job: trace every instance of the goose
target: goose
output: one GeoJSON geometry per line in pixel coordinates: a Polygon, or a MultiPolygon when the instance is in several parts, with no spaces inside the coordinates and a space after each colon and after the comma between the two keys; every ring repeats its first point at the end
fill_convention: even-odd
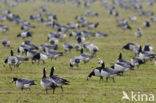
{"type": "Polygon", "coordinates": [[[124,24],[123,22],[122,24],[118,24],[117,26],[122,29],[127,29],[131,30],[132,29],[130,25],[127,23],[124,24]]]}
{"type": "Polygon", "coordinates": [[[10,47],[10,41],[7,39],[3,39],[2,42],[1,42],[4,47],[6,47],[4,46],[10,47]]]}
{"type": "Polygon", "coordinates": [[[36,10],[39,12],[46,12],[48,7],[46,6],[42,6],[36,10]]]}
{"type": "Polygon", "coordinates": [[[56,61],[56,58],[63,55],[63,53],[62,52],[52,51],[48,51],[47,54],[48,58],[51,58],[52,61],[53,57],[56,61]]]}
{"type": "Polygon", "coordinates": [[[72,48],[73,50],[73,45],[70,43],[65,42],[63,45],[64,51],[66,52],[67,51],[71,51],[72,48]]]}
{"type": "Polygon", "coordinates": [[[154,59],[155,58],[155,54],[151,52],[143,51],[142,52],[142,47],[140,46],[139,52],[138,55],[139,53],[139,58],[141,58],[141,59],[146,61],[146,60],[150,59],[154,59]]]}
{"type": "Polygon", "coordinates": [[[32,33],[30,32],[24,31],[22,32],[15,37],[22,37],[23,39],[27,37],[32,37],[32,33]]]}
{"type": "Polygon", "coordinates": [[[53,75],[54,73],[55,67],[52,67],[51,69],[50,76],[49,77],[53,80],[54,80],[58,87],[62,87],[61,88],[63,92],[63,85],[69,85],[70,82],[67,80],[57,75],[53,75]]]}
{"type": "Polygon", "coordinates": [[[99,23],[98,22],[94,24],[95,23],[91,23],[87,22],[87,23],[82,24],[82,27],[85,27],[89,29],[93,29],[98,27],[99,23]]]}
{"type": "Polygon", "coordinates": [[[54,45],[58,45],[58,41],[59,43],[58,39],[54,38],[50,38],[49,40],[50,44],[54,45]]]}
{"type": "Polygon", "coordinates": [[[153,47],[150,45],[146,45],[143,47],[143,51],[150,52],[154,51],[153,50],[153,47]]]}
{"type": "Polygon", "coordinates": [[[99,62],[101,65],[101,67],[97,67],[94,69],[93,70],[88,76],[87,79],[88,80],[93,76],[101,77],[100,78],[100,82],[103,78],[104,76],[108,82],[108,78],[111,77],[115,83],[114,76],[118,74],[119,74],[119,72],[111,68],[105,68],[105,65],[103,61],[101,60],[99,60],[99,62]]]}
{"type": "Polygon", "coordinates": [[[1,32],[5,32],[9,30],[10,29],[6,26],[2,25],[0,25],[0,30],[1,32]]]}
{"type": "Polygon", "coordinates": [[[103,60],[99,60],[99,65],[100,63],[103,67],[103,69],[101,71],[101,77],[102,75],[101,79],[103,79],[104,76],[106,78],[106,82],[108,82],[108,79],[111,78],[113,79],[113,82],[115,82],[114,76],[119,75],[120,75],[120,71],[115,70],[113,66],[109,68],[105,67],[104,61],[103,60]]]}
{"type": "Polygon", "coordinates": [[[138,54],[140,46],[139,44],[133,43],[129,42],[131,43],[128,43],[122,47],[122,50],[128,50],[132,51],[136,54],[138,54]]]}
{"type": "Polygon", "coordinates": [[[5,60],[3,64],[4,67],[7,63],[8,63],[10,67],[11,71],[12,70],[12,66],[13,64],[14,68],[18,65],[18,60],[16,56],[14,56],[14,53],[12,49],[10,52],[11,56],[10,56],[6,59],[5,60]]]}
{"type": "Polygon", "coordinates": [[[89,60],[93,58],[94,57],[86,53],[83,53],[83,49],[81,49],[80,59],[85,63],[87,63],[89,60]]]}
{"type": "Polygon", "coordinates": [[[120,63],[127,66],[128,67],[130,67],[128,68],[133,70],[134,67],[129,61],[122,59],[122,52],[121,54],[120,52],[119,57],[117,61],[117,63],[120,63]]]}
{"type": "Polygon", "coordinates": [[[32,63],[37,60],[38,60],[38,64],[40,61],[41,60],[45,65],[45,60],[49,58],[48,57],[46,54],[40,53],[38,53],[32,57],[32,63]]]}
{"type": "Polygon", "coordinates": [[[93,11],[87,10],[84,15],[87,16],[98,16],[99,14],[97,12],[93,11]]]}
{"type": "Polygon", "coordinates": [[[58,87],[55,81],[51,79],[48,77],[46,77],[46,69],[44,67],[43,72],[43,76],[40,82],[42,88],[45,89],[47,95],[47,91],[50,89],[53,89],[53,95],[55,92],[55,88],[58,87]]]}
{"type": "Polygon", "coordinates": [[[132,58],[131,59],[131,63],[133,66],[137,66],[138,70],[140,68],[138,67],[142,64],[144,64],[144,60],[143,60],[138,57],[134,57],[132,58]]]}
{"type": "Polygon", "coordinates": [[[79,50],[83,49],[83,46],[80,44],[75,44],[74,47],[76,50],[77,51],[81,51],[79,50]]]}
{"type": "Polygon", "coordinates": [[[37,49],[38,51],[38,48],[35,44],[30,41],[26,41],[22,42],[22,45],[28,46],[34,49],[37,49]]]}
{"type": "Polygon", "coordinates": [[[76,36],[77,43],[81,43],[85,41],[85,37],[83,36],[76,36]]]}
{"type": "Polygon", "coordinates": [[[47,44],[41,44],[40,46],[40,50],[43,52],[53,51],[58,49],[58,46],[56,45],[52,46],[47,44]]]}
{"type": "Polygon", "coordinates": [[[149,21],[145,21],[143,24],[144,26],[149,28],[151,26],[149,21]]]}
{"type": "Polygon", "coordinates": [[[104,33],[98,32],[94,35],[97,37],[101,37],[99,38],[106,37],[109,35],[104,33]]]}
{"type": "Polygon", "coordinates": [[[93,44],[89,45],[85,48],[88,49],[90,52],[90,54],[91,52],[94,57],[95,55],[99,50],[99,48],[93,44]]]}
{"type": "Polygon", "coordinates": [[[71,28],[73,29],[80,28],[80,25],[78,23],[74,22],[69,22],[67,25],[71,28]]]}
{"type": "Polygon", "coordinates": [[[141,37],[142,36],[142,32],[140,28],[136,30],[138,31],[135,32],[135,36],[137,37],[141,37]]]}
{"type": "Polygon", "coordinates": [[[55,14],[51,13],[46,13],[45,16],[50,20],[57,20],[57,16],[55,14]]]}
{"type": "Polygon", "coordinates": [[[80,57],[78,56],[73,56],[70,60],[70,66],[69,64],[70,68],[73,68],[74,66],[78,67],[81,61],[80,57]]]}
{"type": "Polygon", "coordinates": [[[11,49],[10,54],[12,55],[5,59],[5,60],[3,64],[4,67],[7,63],[8,63],[10,67],[11,71],[12,70],[12,66],[13,64],[14,68],[19,66],[22,62],[26,61],[30,60],[29,59],[19,55],[14,55],[13,49],[12,51],[11,49]]]}
{"type": "Polygon", "coordinates": [[[21,25],[21,30],[25,31],[29,31],[31,29],[35,28],[35,26],[33,26],[30,24],[25,24],[21,25]]]}
{"type": "Polygon", "coordinates": [[[135,16],[129,16],[129,20],[134,21],[138,20],[137,19],[137,17],[135,16]]]}
{"type": "Polygon", "coordinates": [[[20,88],[21,90],[25,89],[29,89],[30,91],[30,86],[35,85],[36,85],[34,81],[34,80],[25,79],[23,78],[19,78],[19,79],[15,77],[13,77],[12,82],[15,82],[16,87],[20,88]]]}

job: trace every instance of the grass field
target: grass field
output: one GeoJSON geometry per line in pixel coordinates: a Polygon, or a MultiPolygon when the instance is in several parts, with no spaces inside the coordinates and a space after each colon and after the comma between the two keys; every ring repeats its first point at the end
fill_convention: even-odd
{"type": "MultiPolygon", "coordinates": [[[[92,71],[93,67],[99,66],[98,61],[97,63],[99,57],[105,61],[107,67],[111,66],[111,64],[116,62],[117,59],[120,52],[122,52],[125,59],[129,60],[135,55],[129,51],[122,51],[121,49],[123,45],[129,42],[134,42],[142,45],[149,44],[153,46],[155,52],[156,44],[156,38],[155,33],[156,23],[152,23],[150,28],[146,28],[142,26],[143,21],[151,19],[148,17],[142,16],[138,16],[135,12],[127,10],[122,9],[117,6],[117,9],[121,15],[117,18],[122,17],[127,18],[132,15],[136,15],[138,17],[137,22],[129,22],[132,27],[132,30],[122,30],[117,28],[116,18],[114,16],[110,16],[105,8],[101,6],[100,2],[96,2],[90,6],[90,8],[81,7],[77,7],[72,4],[68,2],[66,4],[50,3],[46,3],[36,0],[36,3],[27,2],[29,3],[22,3],[14,7],[6,7],[4,4],[0,3],[0,12],[6,9],[10,10],[15,14],[19,14],[21,18],[29,21],[33,25],[37,27],[31,30],[33,33],[33,38],[23,39],[26,40],[30,40],[38,46],[43,43],[47,43],[47,36],[49,32],[55,31],[54,29],[50,28],[39,22],[29,20],[30,14],[36,14],[38,13],[36,9],[43,5],[48,5],[48,12],[56,14],[58,18],[59,23],[64,24],[68,23],[70,21],[74,21],[74,17],[83,14],[87,10],[93,10],[99,12],[99,17],[87,17],[87,20],[95,23],[100,22],[99,28],[97,28],[90,31],[96,32],[100,31],[108,34],[109,36],[105,38],[98,38],[90,37],[85,41],[90,41],[99,47],[99,51],[96,57],[86,64],[81,63],[79,68],[69,69],[69,59],[73,56],[81,54],[73,50],[64,54],[64,56],[60,57],[56,60],[46,60],[46,64],[36,64],[32,65],[30,61],[23,63],[20,67],[15,70],[11,71],[8,66],[4,67],[2,64],[5,58],[6,58],[10,55],[10,51],[12,48],[15,52],[24,40],[20,38],[16,38],[16,35],[21,32],[20,25],[11,22],[5,21],[1,23],[8,26],[10,30],[5,33],[0,33],[0,40],[6,38],[11,41],[11,48],[4,47],[0,44],[0,103],[123,103],[129,103],[129,101],[121,101],[122,95],[123,97],[122,91],[126,91],[128,94],[132,91],[144,93],[152,93],[156,96],[156,68],[153,61],[140,66],[140,70],[135,68],[135,70],[126,72],[123,76],[117,76],[115,79],[117,83],[113,83],[111,78],[107,84],[104,79],[103,83],[99,83],[99,78],[93,77],[90,81],[86,81],[88,74],[92,71]],[[64,77],[71,82],[69,86],[64,86],[64,90],[63,94],[60,88],[56,89],[56,94],[52,94],[51,89],[46,95],[44,90],[40,87],[40,81],[42,77],[42,71],[43,67],[48,68],[48,75],[52,66],[56,67],[55,73],[64,77]],[[36,80],[37,85],[32,87],[31,91],[27,90],[22,91],[16,87],[14,83],[11,83],[12,77],[27,78],[34,80],[36,80]],[[141,27],[143,31],[143,36],[140,38],[135,38],[134,33],[138,27],[141,27]]],[[[73,42],[71,43],[76,44],[76,40],[72,38],[68,37],[64,40],[59,42],[59,51],[63,51],[63,43],[66,41],[73,42]]],[[[156,4],[151,7],[144,5],[144,10],[148,11],[148,10],[152,11],[156,13],[156,4]]],[[[14,53],[17,54],[17,52],[14,53]]]]}

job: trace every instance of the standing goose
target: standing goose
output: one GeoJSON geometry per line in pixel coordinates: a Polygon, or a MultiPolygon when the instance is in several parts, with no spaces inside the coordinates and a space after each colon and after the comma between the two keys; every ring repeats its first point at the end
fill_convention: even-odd
{"type": "Polygon", "coordinates": [[[30,91],[30,86],[32,85],[36,85],[34,81],[34,80],[25,79],[21,78],[20,79],[13,77],[12,82],[15,82],[15,85],[22,90],[25,89],[29,89],[30,91]]]}
{"type": "Polygon", "coordinates": [[[57,75],[53,75],[53,73],[55,69],[55,67],[52,67],[51,70],[50,76],[49,77],[54,80],[58,87],[62,87],[61,88],[63,92],[63,85],[69,85],[69,81],[57,75]]]}
{"type": "Polygon", "coordinates": [[[131,63],[133,66],[137,66],[138,70],[140,68],[138,67],[142,64],[144,64],[144,60],[143,60],[138,57],[134,57],[132,58],[131,59],[131,63]]]}
{"type": "Polygon", "coordinates": [[[142,36],[142,32],[140,28],[136,30],[138,31],[135,32],[135,36],[137,37],[141,37],[142,36]]]}
{"type": "Polygon", "coordinates": [[[53,89],[53,95],[55,93],[55,89],[57,86],[57,84],[53,81],[50,79],[46,77],[46,69],[44,67],[43,72],[43,76],[40,82],[41,85],[43,89],[45,89],[47,95],[47,91],[50,89],[53,89]]]}
{"type": "Polygon", "coordinates": [[[120,63],[128,67],[130,68],[128,69],[133,69],[134,67],[129,61],[122,59],[122,54],[121,52],[117,61],[117,63],[120,63]]]}
{"type": "Polygon", "coordinates": [[[155,58],[155,54],[151,52],[143,51],[142,52],[142,47],[140,47],[139,52],[139,56],[141,59],[146,61],[146,60],[150,59],[154,59],[155,58]]]}
{"type": "Polygon", "coordinates": [[[15,57],[12,49],[10,52],[11,56],[10,56],[6,59],[5,60],[3,64],[4,67],[7,63],[8,63],[10,67],[11,71],[12,70],[12,66],[13,64],[14,68],[18,65],[18,60],[16,56],[15,57]]]}

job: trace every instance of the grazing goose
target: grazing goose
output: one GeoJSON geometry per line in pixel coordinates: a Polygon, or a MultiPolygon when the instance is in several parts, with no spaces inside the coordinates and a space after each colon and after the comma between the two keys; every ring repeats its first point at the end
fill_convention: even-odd
{"type": "Polygon", "coordinates": [[[40,60],[44,63],[45,63],[45,60],[48,59],[48,56],[42,53],[37,53],[37,54],[33,56],[32,60],[32,64],[35,60],[35,63],[37,59],[39,64],[40,60]]]}
{"type": "Polygon", "coordinates": [[[40,46],[40,50],[43,52],[53,51],[58,49],[58,46],[56,45],[52,46],[47,44],[41,44],[40,46]]]}
{"type": "Polygon", "coordinates": [[[65,52],[70,51],[71,51],[72,48],[73,50],[73,45],[70,43],[64,43],[63,47],[65,52]]]}
{"type": "Polygon", "coordinates": [[[22,45],[28,46],[34,49],[37,49],[38,51],[38,48],[35,44],[30,41],[26,41],[22,42],[22,45]]]}
{"type": "Polygon", "coordinates": [[[53,95],[55,93],[55,89],[57,86],[57,85],[54,80],[53,80],[48,77],[46,77],[46,69],[44,67],[43,72],[43,76],[40,82],[41,85],[43,89],[45,89],[47,95],[48,88],[49,89],[53,89],[53,95]]]}
{"type": "Polygon", "coordinates": [[[93,58],[94,57],[86,53],[83,53],[83,49],[81,49],[80,59],[85,63],[87,63],[89,60],[93,58]]]}
{"type": "Polygon", "coordinates": [[[122,29],[127,29],[131,30],[132,29],[130,25],[127,23],[121,23],[123,24],[118,24],[118,27],[122,29]]]}
{"type": "Polygon", "coordinates": [[[97,37],[101,37],[99,38],[106,37],[109,35],[104,33],[98,32],[94,35],[97,37]]]}
{"type": "Polygon", "coordinates": [[[136,30],[138,31],[135,32],[135,36],[137,37],[141,37],[142,36],[142,32],[140,28],[136,30]]]}
{"type": "Polygon", "coordinates": [[[130,50],[134,52],[136,54],[138,54],[140,46],[140,45],[133,43],[127,43],[127,44],[123,46],[122,50],[130,50]]]}
{"type": "Polygon", "coordinates": [[[18,37],[22,37],[23,39],[27,37],[32,37],[32,33],[30,32],[24,31],[22,32],[16,36],[18,37]]]}
{"type": "Polygon", "coordinates": [[[98,16],[98,13],[94,11],[87,10],[85,13],[85,16],[98,16]]]}
{"type": "Polygon", "coordinates": [[[54,80],[58,87],[62,87],[61,88],[63,92],[63,85],[69,85],[69,81],[57,75],[53,75],[55,68],[56,67],[52,67],[51,70],[50,76],[49,77],[53,80],[54,80]]]}
{"type": "Polygon", "coordinates": [[[130,15],[129,20],[134,21],[138,20],[137,19],[137,17],[135,16],[131,16],[130,15]]]}
{"type": "Polygon", "coordinates": [[[140,68],[138,67],[142,64],[144,64],[144,61],[138,57],[135,57],[131,58],[131,63],[133,66],[137,66],[138,70],[140,68]]]}
{"type": "Polygon", "coordinates": [[[15,77],[13,77],[12,82],[15,82],[15,85],[22,90],[25,89],[29,89],[30,91],[30,86],[32,85],[36,85],[34,81],[34,80],[25,79],[21,78],[19,79],[15,77]]]}
{"type": "Polygon", "coordinates": [[[82,24],[82,27],[85,27],[89,29],[93,29],[98,27],[99,23],[98,22],[94,24],[95,23],[91,23],[87,22],[87,23],[82,24]]]}
{"type": "Polygon", "coordinates": [[[73,56],[70,60],[70,65],[69,65],[71,69],[74,65],[75,66],[78,67],[81,61],[81,60],[79,56],[73,56]]]}
{"type": "Polygon", "coordinates": [[[56,60],[56,58],[63,55],[63,52],[52,51],[48,51],[47,54],[48,58],[51,58],[51,60],[54,59],[56,60]]]}
{"type": "Polygon", "coordinates": [[[113,82],[115,82],[114,76],[119,75],[120,75],[120,71],[115,70],[113,67],[108,68],[106,67],[105,66],[104,61],[103,60],[99,60],[99,63],[104,67],[101,71],[101,74],[102,78],[101,78],[102,80],[104,76],[106,78],[106,82],[108,82],[108,79],[111,78],[113,79],[113,82]]]}
{"type": "Polygon", "coordinates": [[[10,41],[7,39],[3,39],[2,42],[1,42],[4,47],[6,47],[4,46],[10,47],[10,41]]]}
{"type": "Polygon", "coordinates": [[[67,25],[72,29],[80,28],[80,25],[78,23],[74,22],[69,22],[67,25]]]}

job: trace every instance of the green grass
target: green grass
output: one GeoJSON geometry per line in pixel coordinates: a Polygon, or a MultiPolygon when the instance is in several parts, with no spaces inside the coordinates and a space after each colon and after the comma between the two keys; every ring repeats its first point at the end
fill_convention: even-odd
{"type": "MultiPolygon", "coordinates": [[[[0,3],[0,10],[1,12],[6,9],[11,9],[12,13],[19,14],[21,18],[30,21],[32,25],[36,26],[36,28],[31,30],[33,33],[33,39],[29,38],[24,40],[31,40],[38,46],[43,43],[47,43],[47,36],[49,32],[56,31],[51,28],[46,26],[41,23],[29,20],[29,15],[37,13],[36,9],[43,5],[48,5],[48,12],[51,12],[57,15],[59,23],[64,24],[68,23],[70,21],[74,21],[74,17],[82,14],[88,9],[96,11],[99,13],[99,17],[87,17],[87,20],[91,22],[101,22],[98,28],[90,31],[96,32],[98,31],[110,34],[107,38],[91,38],[91,37],[86,40],[92,42],[100,48],[99,52],[97,53],[97,57],[93,59],[86,65],[82,63],[79,68],[69,69],[69,59],[73,56],[80,54],[74,50],[67,52],[64,56],[60,57],[56,60],[47,60],[46,64],[32,65],[31,62],[27,62],[21,65],[16,70],[10,71],[9,66],[3,67],[2,64],[4,60],[10,53],[10,48],[6,48],[1,45],[0,46],[0,103],[121,103],[122,91],[127,91],[128,93],[132,91],[144,93],[152,93],[156,95],[156,70],[153,62],[148,62],[144,65],[140,66],[140,69],[136,69],[133,71],[129,71],[125,73],[123,77],[116,77],[116,83],[113,83],[111,78],[107,84],[104,79],[103,83],[99,83],[99,78],[93,77],[90,81],[86,81],[87,75],[92,71],[93,67],[99,66],[97,62],[99,57],[104,60],[107,66],[111,66],[111,64],[115,62],[119,54],[119,52],[123,52],[123,58],[128,60],[135,55],[131,52],[127,51],[121,51],[121,47],[125,44],[129,42],[134,42],[142,45],[149,44],[153,46],[155,52],[156,44],[156,38],[155,33],[156,23],[152,23],[151,28],[145,28],[142,24],[144,20],[149,20],[150,17],[138,16],[132,11],[122,9],[117,6],[117,10],[119,10],[120,16],[118,17],[123,17],[127,18],[132,15],[136,15],[138,18],[136,22],[129,22],[133,29],[131,31],[127,30],[122,30],[117,27],[116,18],[112,16],[108,15],[107,10],[101,6],[100,2],[96,2],[92,4],[90,8],[80,7],[79,8],[70,3],[63,4],[51,3],[44,3],[38,1],[34,3],[22,3],[15,7],[7,7],[0,3]],[[55,73],[64,77],[72,83],[68,86],[64,86],[64,90],[63,94],[60,88],[56,89],[56,94],[52,94],[51,89],[46,95],[44,90],[40,87],[40,81],[42,77],[42,71],[43,67],[48,68],[48,75],[52,66],[54,66],[57,68],[55,73]],[[32,87],[31,91],[27,90],[22,91],[16,88],[15,84],[11,84],[12,77],[27,78],[37,80],[37,86],[32,87]],[[138,40],[134,35],[134,31],[140,26],[143,30],[143,36],[138,40]]],[[[20,29],[20,25],[17,25],[11,22],[6,21],[1,23],[8,26],[10,30],[5,33],[0,33],[0,40],[7,37],[11,42],[11,47],[15,52],[22,43],[23,39],[19,38],[16,38],[16,35],[21,32],[20,29]]],[[[73,37],[72,39],[68,37],[64,40],[59,42],[59,50],[63,52],[62,45],[66,41],[68,41],[75,44],[76,42],[73,37]]],[[[155,11],[156,5],[152,7],[148,7],[147,5],[144,5],[144,10],[148,10],[155,11]]]]}

